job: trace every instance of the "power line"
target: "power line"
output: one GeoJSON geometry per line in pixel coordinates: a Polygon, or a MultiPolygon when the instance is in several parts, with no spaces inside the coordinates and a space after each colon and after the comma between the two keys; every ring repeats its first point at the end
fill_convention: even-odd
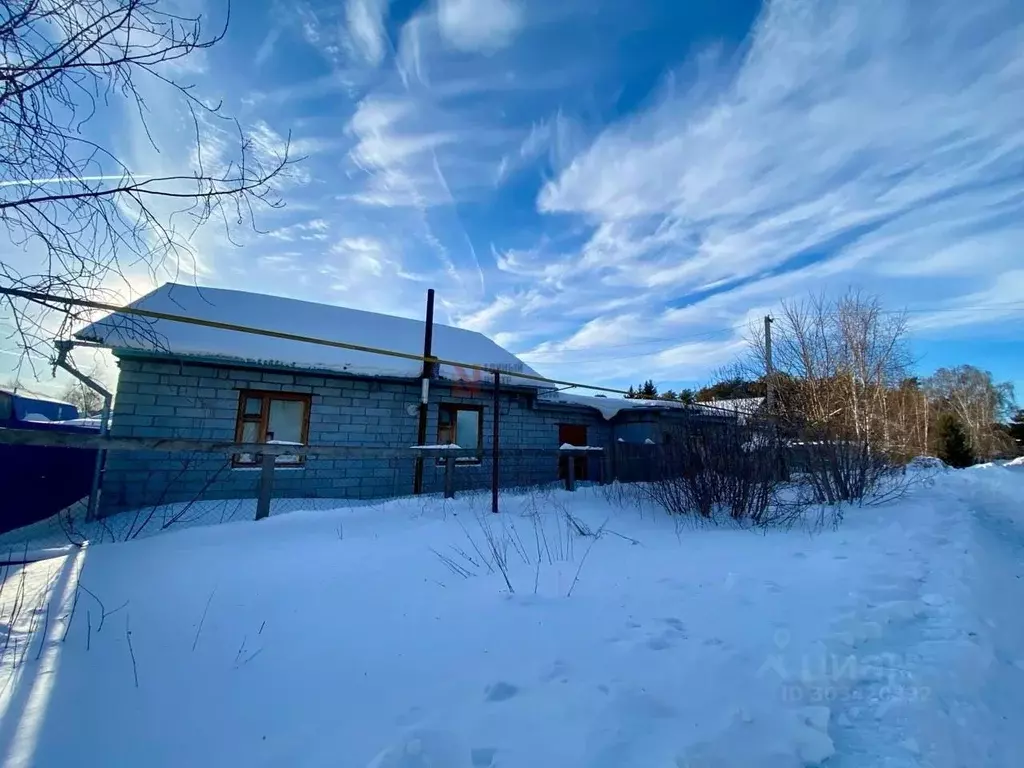
{"type": "MultiPolygon", "coordinates": [[[[689,336],[650,338],[640,341],[617,345],[600,345],[601,350],[621,348],[634,348],[650,343],[672,343],[672,346],[661,349],[647,351],[629,355],[617,355],[617,359],[635,359],[655,356],[671,350],[678,345],[700,340],[721,333],[732,333],[740,328],[735,327],[723,328],[689,336]]],[[[1004,304],[992,304],[969,307],[951,307],[917,308],[902,310],[883,310],[880,314],[928,313],[939,312],[980,311],[1024,312],[1024,302],[1008,302],[1004,304]]],[[[589,364],[608,361],[607,357],[598,359],[564,359],[539,361],[555,365],[589,364]]]]}
{"type": "Polygon", "coordinates": [[[945,312],[976,311],[1007,311],[1011,312],[1024,311],[1024,301],[1011,302],[972,306],[947,307],[925,308],[917,308],[901,310],[889,310],[882,312],[886,314],[922,313],[945,312]]]}
{"type": "MultiPolygon", "coordinates": [[[[639,341],[617,344],[602,344],[599,349],[631,349],[648,344],[661,343],[673,343],[677,344],[701,340],[722,333],[733,333],[741,328],[738,326],[720,328],[687,336],[650,337],[639,341]]],[[[881,314],[924,313],[941,312],[980,311],[1007,311],[1011,312],[1024,311],[1024,301],[1001,303],[984,305],[957,307],[913,308],[902,310],[883,310],[881,314]]],[[[671,347],[665,349],[618,357],[626,359],[646,356],[668,351],[671,347]]],[[[553,361],[559,364],[566,364],[600,362],[599,360],[580,360],[573,359],[553,361]]],[[[528,355],[519,355],[528,359],[528,355]]]]}
{"type": "MultiPolygon", "coordinates": [[[[109,303],[11,288],[0,287],[0,295],[19,298],[53,308],[52,304],[84,308],[207,327],[224,330],[375,354],[437,365],[444,365],[566,387],[626,395],[627,390],[548,378],[540,375],[497,369],[488,366],[414,354],[257,327],[186,316],[129,306],[122,307],[109,303]]],[[[910,312],[953,311],[1005,308],[1009,307],[1011,311],[1024,311],[1024,302],[1012,302],[1004,305],[992,304],[972,308],[966,307],[904,310],[910,312]]],[[[737,329],[733,327],[712,330],[688,337],[673,337],[660,340],[681,343],[737,329]]],[[[620,346],[633,347],[658,341],[654,338],[620,346]]],[[[626,357],[643,357],[667,352],[670,348],[626,357]]],[[[557,361],[552,364],[579,364],[598,361],[557,361]]],[[[616,348],[611,344],[602,348],[616,348]]]]}
{"type": "Polygon", "coordinates": [[[120,307],[109,303],[11,288],[0,287],[0,295],[18,298],[44,305],[60,304],[69,307],[77,307],[137,316],[149,319],[162,320],[299,342],[316,344],[336,348],[441,365],[502,375],[507,377],[568,387],[619,394],[627,394],[626,390],[547,378],[536,374],[504,370],[483,365],[390,350],[382,348],[343,342],[264,328],[204,319],[130,306],[120,307]]]}

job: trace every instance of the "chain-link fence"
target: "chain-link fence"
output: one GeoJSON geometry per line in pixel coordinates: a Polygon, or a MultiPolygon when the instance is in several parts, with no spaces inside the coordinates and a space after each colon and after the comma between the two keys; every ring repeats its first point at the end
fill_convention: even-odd
{"type": "Polygon", "coordinates": [[[659,424],[659,441],[627,442],[615,438],[608,446],[569,446],[538,449],[513,446],[473,450],[444,445],[388,448],[331,445],[263,444],[45,433],[0,433],[0,442],[57,440],[61,450],[93,451],[106,446],[98,519],[86,519],[84,503],[66,510],[48,523],[49,533],[69,541],[127,540],[174,528],[258,518],[301,509],[327,509],[378,504],[392,499],[415,498],[429,504],[470,494],[485,497],[494,512],[501,512],[503,496],[547,490],[572,491],[583,485],[647,487],[646,494],[671,513],[684,514],[695,511],[708,518],[726,505],[737,518],[762,518],[791,480],[801,483],[808,501],[828,503],[861,499],[889,480],[894,469],[885,456],[849,440],[794,441],[768,420],[712,420],[678,415],[671,424],[659,424]]]}
{"type": "MultiPolygon", "coordinates": [[[[427,502],[473,494],[487,495],[500,512],[502,496],[544,489],[572,491],[581,486],[649,482],[673,471],[675,451],[668,445],[615,443],[608,449],[589,447],[538,449],[507,447],[476,451],[435,447],[390,449],[336,446],[255,445],[208,442],[64,435],[61,450],[94,450],[97,444],[111,445],[105,456],[100,508],[104,513],[95,520],[86,520],[84,501],[68,509],[51,522],[70,540],[126,540],[172,528],[256,518],[301,509],[321,509],[370,504],[413,496],[417,465],[421,465],[422,492],[415,495],[427,502]],[[182,445],[194,446],[194,450],[180,450],[182,445]]],[[[42,441],[41,435],[21,438],[42,441]]]]}
{"type": "Polygon", "coordinates": [[[216,514],[217,521],[257,515],[261,500],[271,513],[290,507],[317,508],[361,504],[413,495],[418,463],[421,468],[422,498],[456,498],[467,493],[500,495],[544,487],[572,490],[582,485],[644,480],[658,463],[659,447],[650,445],[632,451],[622,444],[610,451],[594,447],[542,449],[509,448],[475,451],[437,447],[389,449],[327,446],[288,447],[302,453],[248,454],[233,449],[192,451],[110,450],[106,459],[107,475],[102,486],[103,509],[120,518],[146,507],[162,527],[192,521],[196,514],[216,514]]]}

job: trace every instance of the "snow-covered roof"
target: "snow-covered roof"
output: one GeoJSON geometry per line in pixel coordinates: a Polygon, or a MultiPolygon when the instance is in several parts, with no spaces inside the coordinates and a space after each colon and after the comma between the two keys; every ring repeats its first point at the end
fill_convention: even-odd
{"type": "MultiPolygon", "coordinates": [[[[156,352],[175,356],[346,373],[362,376],[417,377],[423,368],[420,361],[165,320],[153,320],[116,312],[82,329],[75,336],[120,351],[156,352]]],[[[348,308],[242,291],[168,283],[133,303],[131,307],[329,340],[422,356],[425,322],[348,308]]],[[[440,358],[508,371],[505,384],[535,386],[530,380],[515,378],[516,372],[538,375],[518,358],[482,334],[434,322],[432,354],[440,358]]],[[[490,381],[490,374],[440,365],[437,375],[448,380],[490,381]]]]}
{"type": "Polygon", "coordinates": [[[723,416],[734,416],[740,424],[744,424],[750,418],[755,416],[766,398],[762,397],[754,397],[750,398],[738,398],[734,399],[706,401],[696,404],[707,411],[706,412],[723,416]]]}
{"type": "Polygon", "coordinates": [[[721,400],[703,401],[697,405],[712,409],[730,411],[737,414],[744,415],[752,415],[756,413],[761,406],[765,399],[764,397],[753,397],[749,398],[741,398],[721,400]]]}
{"type": "Polygon", "coordinates": [[[23,400],[30,400],[63,406],[68,406],[75,407],[73,404],[56,398],[45,395],[39,395],[23,389],[21,390],[10,389],[5,387],[0,387],[0,393],[17,397],[23,400]]]}
{"type": "Polygon", "coordinates": [[[611,420],[625,410],[640,409],[671,409],[688,410],[713,416],[728,417],[744,417],[755,412],[764,398],[754,398],[701,402],[689,404],[678,401],[635,399],[576,394],[560,391],[546,391],[539,396],[539,401],[562,405],[584,406],[598,410],[606,420],[611,420]]]}
{"type": "Polygon", "coordinates": [[[624,410],[634,409],[687,408],[686,404],[678,402],[666,401],[655,401],[640,399],[629,399],[618,397],[609,397],[575,394],[559,391],[544,392],[539,398],[539,402],[547,402],[553,404],[583,406],[593,408],[599,411],[606,420],[611,420],[624,410]]]}

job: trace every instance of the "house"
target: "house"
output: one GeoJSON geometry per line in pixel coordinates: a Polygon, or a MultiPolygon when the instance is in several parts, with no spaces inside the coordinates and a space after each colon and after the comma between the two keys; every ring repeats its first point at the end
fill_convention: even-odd
{"type": "Polygon", "coordinates": [[[9,390],[0,388],[0,426],[16,425],[21,426],[20,422],[63,422],[79,419],[79,411],[74,405],[50,398],[35,396],[28,396],[9,390]]]}
{"type": "MultiPolygon", "coordinates": [[[[240,291],[168,283],[135,302],[132,307],[232,326],[252,327],[408,354],[409,359],[161,318],[150,319],[115,312],[79,331],[76,339],[111,349],[120,369],[111,424],[112,437],[180,438],[253,443],[269,441],[403,450],[418,444],[418,431],[425,321],[240,291]]],[[[654,403],[568,394],[529,378],[537,373],[483,334],[435,323],[432,352],[436,358],[501,369],[499,443],[502,457],[520,452],[517,465],[502,475],[506,483],[527,477],[530,483],[553,481],[566,471],[567,458],[559,459],[558,447],[564,443],[605,447],[617,441],[658,442],[664,431],[658,419],[685,416],[685,411],[654,403]]],[[[256,456],[187,456],[135,451],[111,453],[107,461],[100,504],[100,515],[150,504],[205,498],[234,498],[254,495],[256,456]]],[[[279,456],[274,480],[275,496],[375,498],[413,493],[415,458],[403,459],[279,456]]],[[[492,447],[493,391],[489,375],[441,364],[432,372],[427,409],[427,444],[451,444],[484,452],[492,447]]],[[[490,469],[486,462],[459,459],[459,487],[489,487],[490,469]]],[[[423,492],[437,492],[443,488],[443,467],[424,459],[423,492]]],[[[578,477],[597,477],[601,457],[576,458],[578,477]]]]}
{"type": "MultiPolygon", "coordinates": [[[[0,444],[0,493],[5,503],[0,506],[0,533],[33,523],[54,514],[90,493],[96,466],[96,451],[36,445],[0,444]]],[[[0,389],[0,429],[29,430],[42,433],[69,433],[94,436],[100,428],[90,420],[79,418],[79,411],[74,405],[49,398],[0,389]]]]}
{"type": "Polygon", "coordinates": [[[747,398],[740,398],[704,401],[697,403],[698,407],[722,413],[727,413],[736,418],[738,422],[742,424],[765,415],[764,408],[766,397],[749,397],[747,398]]]}

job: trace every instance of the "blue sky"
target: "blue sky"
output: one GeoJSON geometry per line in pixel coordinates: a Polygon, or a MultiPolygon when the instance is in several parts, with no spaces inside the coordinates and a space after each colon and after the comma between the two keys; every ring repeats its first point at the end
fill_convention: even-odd
{"type": "MultiPolygon", "coordinates": [[[[191,63],[187,75],[203,98],[222,100],[262,148],[272,152],[290,130],[294,149],[308,158],[280,186],[288,207],[262,215],[263,235],[236,234],[237,248],[214,226],[193,237],[195,261],[182,266],[201,282],[417,317],[429,286],[438,291],[441,319],[487,333],[548,375],[622,387],[650,376],[663,387],[694,386],[742,352],[745,324],[810,291],[840,292],[852,285],[880,295],[891,309],[912,309],[913,347],[921,372],[965,361],[978,365],[1024,389],[1024,6],[1012,0],[846,0],[723,0],[712,2],[597,0],[252,0],[236,3],[226,41],[191,63]]],[[[98,123],[139,174],[177,170],[193,161],[181,104],[155,97],[149,105],[160,153],[154,151],[129,112],[98,123]]],[[[163,278],[141,271],[131,273],[131,294],[143,293],[163,278]]],[[[209,125],[212,157],[225,143],[222,128],[209,125]]],[[[219,16],[220,3],[191,4],[219,16]]]]}

